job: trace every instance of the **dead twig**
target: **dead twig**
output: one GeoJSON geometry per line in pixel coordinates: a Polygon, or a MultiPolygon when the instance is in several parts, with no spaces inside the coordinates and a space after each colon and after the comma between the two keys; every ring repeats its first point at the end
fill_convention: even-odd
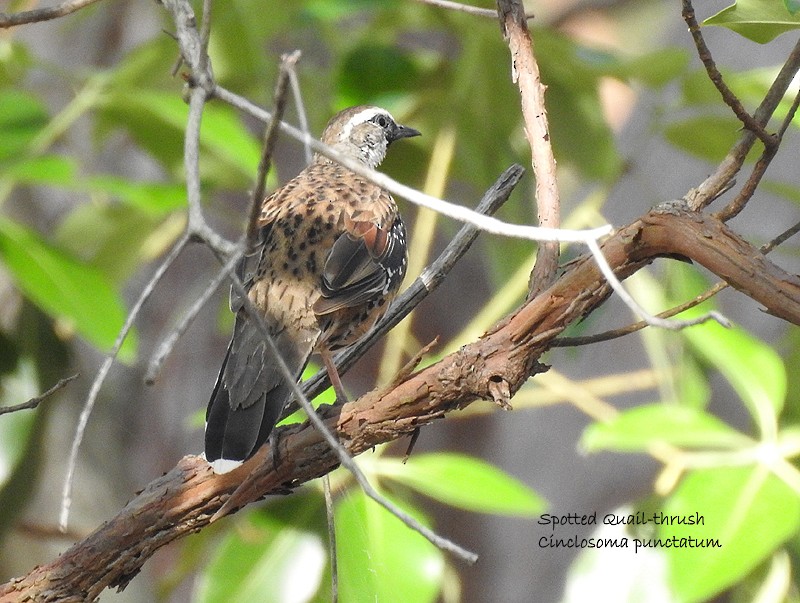
{"type": "Polygon", "coordinates": [[[0,28],[8,28],[20,25],[45,21],[55,19],[75,12],[97,2],[99,0],[70,0],[55,6],[8,14],[6,13],[0,13],[0,28]]]}
{"type": "Polygon", "coordinates": [[[74,380],[80,375],[77,373],[68,377],[60,379],[57,383],[43,393],[23,403],[10,406],[0,406],[0,415],[12,413],[24,410],[37,408],[41,402],[45,400],[74,380]]]}

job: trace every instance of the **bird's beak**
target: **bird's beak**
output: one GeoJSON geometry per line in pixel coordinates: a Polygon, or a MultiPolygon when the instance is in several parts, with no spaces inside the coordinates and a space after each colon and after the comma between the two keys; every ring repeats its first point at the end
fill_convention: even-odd
{"type": "Polygon", "coordinates": [[[400,139],[405,138],[420,136],[421,134],[418,130],[398,124],[392,133],[389,142],[393,142],[400,139]]]}

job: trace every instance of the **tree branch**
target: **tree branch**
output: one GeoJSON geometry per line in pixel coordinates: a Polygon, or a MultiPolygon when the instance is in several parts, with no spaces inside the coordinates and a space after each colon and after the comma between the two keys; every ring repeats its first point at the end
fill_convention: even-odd
{"type": "Polygon", "coordinates": [[[23,403],[11,406],[0,406],[0,415],[16,412],[18,411],[37,408],[40,403],[64,387],[69,383],[77,378],[79,375],[77,373],[68,377],[60,379],[56,384],[43,393],[23,403]]]}
{"type": "MultiPolygon", "coordinates": [[[[503,35],[509,46],[512,59],[512,80],[517,83],[520,91],[524,129],[532,154],[532,163],[535,179],[535,197],[539,226],[556,229],[560,227],[560,200],[556,177],[556,163],[551,145],[545,100],[546,86],[542,83],[538,64],[534,55],[533,44],[527,24],[524,8],[520,0],[497,0],[497,8],[503,35]]],[[[554,280],[558,269],[560,246],[557,241],[541,241],[538,248],[535,265],[529,282],[529,297],[533,297],[548,287],[554,280]]]]}
{"type": "Polygon", "coordinates": [[[75,12],[98,1],[99,0],[70,0],[55,6],[8,14],[6,13],[0,13],[0,28],[8,28],[24,24],[39,22],[55,19],[75,12]]]}
{"type": "MultiPolygon", "coordinates": [[[[267,446],[235,472],[215,476],[203,459],[187,455],[171,472],[154,480],[115,517],[53,561],[0,587],[0,603],[11,603],[27,596],[36,601],[92,601],[107,587],[124,587],[158,548],[204,527],[235,490],[240,504],[287,491],[331,471],[340,461],[319,432],[307,422],[279,429],[277,463],[274,467],[267,446]],[[245,490],[239,487],[244,476],[248,477],[245,490]]],[[[550,288],[495,325],[484,336],[433,365],[408,376],[390,388],[371,392],[356,401],[320,410],[325,422],[353,456],[404,435],[478,399],[491,399],[506,390],[511,397],[532,375],[545,369],[537,361],[564,328],[597,308],[610,295],[610,289],[590,255],[576,260],[550,288]]],[[[781,270],[717,219],[690,211],[685,207],[671,204],[657,207],[633,223],[619,230],[603,244],[603,252],[618,277],[626,278],[661,255],[680,254],[691,258],[765,306],[768,312],[800,325],[800,279],[781,270]]]]}

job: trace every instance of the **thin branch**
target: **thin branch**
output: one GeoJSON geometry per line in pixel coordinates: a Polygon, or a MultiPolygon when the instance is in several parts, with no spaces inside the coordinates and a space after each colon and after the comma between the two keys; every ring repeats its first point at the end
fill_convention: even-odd
{"type": "MultiPolygon", "coordinates": [[[[604,342],[628,335],[650,326],[648,322],[642,320],[626,326],[593,335],[572,337],[564,337],[554,340],[552,347],[572,347],[604,342]]],[[[660,319],[670,318],[702,303],[728,287],[727,283],[721,281],[703,293],[690,300],[656,315],[660,319]]]]}
{"type": "Polygon", "coordinates": [[[286,104],[287,90],[290,78],[287,65],[295,63],[299,58],[299,51],[283,56],[273,97],[274,111],[275,118],[266,124],[263,139],[262,153],[259,162],[255,186],[251,196],[250,211],[246,231],[246,243],[248,251],[253,249],[258,243],[259,220],[266,187],[266,178],[270,168],[272,156],[277,139],[278,129],[277,124],[282,118],[286,104]]]}
{"type": "Polygon", "coordinates": [[[18,411],[37,408],[40,403],[64,387],[79,376],[79,372],[68,377],[60,379],[56,384],[43,393],[31,399],[24,403],[10,406],[0,406],[0,415],[16,412],[18,411]]]}
{"type": "MultiPolygon", "coordinates": [[[[297,112],[300,129],[304,134],[309,135],[310,132],[307,114],[303,100],[296,68],[295,69],[296,62],[291,64],[287,65],[287,70],[289,74],[292,91],[295,102],[295,107],[297,112]]],[[[306,163],[309,164],[313,161],[313,152],[311,148],[308,144],[304,144],[304,148],[306,163]]],[[[300,59],[300,50],[296,50],[297,58],[300,59]]]]}
{"type": "MultiPolygon", "coordinates": [[[[512,80],[518,84],[520,94],[525,133],[532,153],[532,164],[535,180],[535,199],[539,227],[558,229],[560,225],[560,201],[556,175],[556,163],[551,145],[545,100],[546,87],[542,82],[538,64],[534,54],[533,43],[527,25],[522,0],[497,0],[497,8],[503,34],[509,46],[512,62],[512,80]]],[[[550,286],[554,281],[558,270],[560,247],[558,241],[547,241],[540,244],[537,251],[536,260],[529,284],[529,297],[533,297],[550,286]]]]}
{"type": "Polygon", "coordinates": [[[787,128],[791,124],[800,105],[800,91],[798,91],[790,108],[775,136],[775,144],[765,148],[753,169],[747,181],[734,200],[719,212],[715,214],[719,219],[726,222],[740,213],[755,192],[766,170],[777,153],[787,128]]]}
{"type": "Polygon", "coordinates": [[[212,0],[203,0],[203,8],[201,26],[199,34],[201,45],[200,62],[197,68],[202,71],[206,71],[209,67],[208,48],[210,40],[211,30],[211,22],[212,0]]]}
{"type": "MultiPolygon", "coordinates": [[[[689,191],[685,197],[691,209],[697,211],[702,209],[718,197],[740,170],[748,153],[757,139],[753,131],[745,130],[731,150],[712,175],[696,188],[689,191]]],[[[795,45],[767,93],[754,114],[755,119],[759,124],[766,125],[786,93],[800,67],[800,40],[795,45]]]]}
{"type": "Polygon", "coordinates": [[[679,330],[712,320],[727,328],[731,326],[730,321],[717,311],[711,311],[697,318],[682,320],[668,320],[648,313],[630,296],[617,278],[604,256],[598,244],[589,240],[588,245],[599,268],[611,287],[628,307],[644,321],[649,325],[671,330],[679,330]]]}
{"type": "Polygon", "coordinates": [[[699,57],[705,68],[710,79],[720,93],[724,102],[731,108],[738,119],[742,122],[745,127],[759,138],[767,149],[773,147],[777,141],[765,130],[766,122],[762,123],[748,113],[739,100],[724,81],[721,74],[718,70],[704,39],[695,15],[691,0],[683,0],[683,6],[682,15],[687,24],[698,52],[699,57]]]}
{"type": "Polygon", "coordinates": [[[6,13],[0,13],[0,28],[8,28],[20,25],[50,20],[71,14],[88,6],[99,0],[70,0],[55,6],[8,14],[6,13]]]}
{"type": "MultiPolygon", "coordinates": [[[[571,347],[592,344],[612,340],[638,331],[650,325],[644,321],[640,321],[623,327],[588,336],[568,337],[562,337],[553,341],[552,347],[571,347]]],[[[707,290],[694,298],[658,314],[659,318],[669,318],[699,305],[730,286],[724,281],[719,281],[707,290]]],[[[765,255],[800,231],[800,222],[794,225],[770,241],[760,247],[760,251],[765,255]]]]}
{"type": "MultiPolygon", "coordinates": [[[[416,0],[421,3],[445,9],[493,19],[497,18],[497,11],[490,9],[486,9],[449,0],[416,0]]],[[[526,19],[530,19],[535,16],[532,13],[524,15],[526,19]]]]}
{"type": "Polygon", "coordinates": [[[110,352],[106,356],[91,386],[79,417],[68,457],[66,473],[62,489],[62,495],[59,519],[59,527],[63,530],[67,530],[72,498],[72,490],[74,475],[76,469],[78,453],[88,421],[101,388],[119,351],[142,307],[149,297],[164,274],[181,252],[188,241],[184,235],[172,249],[170,253],[158,267],[140,294],[138,299],[130,310],[110,352]]]}

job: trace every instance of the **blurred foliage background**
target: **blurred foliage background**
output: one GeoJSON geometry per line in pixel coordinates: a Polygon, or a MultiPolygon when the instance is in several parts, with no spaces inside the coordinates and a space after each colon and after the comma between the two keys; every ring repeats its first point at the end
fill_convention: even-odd
{"type": "MultiPolygon", "coordinates": [[[[727,290],[712,302],[737,324],[732,332],[710,325],[679,333],[646,331],[611,343],[553,351],[545,360],[554,367],[521,390],[510,414],[480,402],[423,431],[413,457],[403,466],[404,442],[361,456],[360,465],[382,492],[444,534],[482,555],[477,567],[462,567],[364,498],[344,471],[333,473],[341,601],[700,601],[725,593],[722,600],[795,601],[800,497],[797,360],[800,350],[797,330],[760,312],[753,302],[727,290]],[[543,513],[628,516],[639,511],[705,516],[704,526],[543,526],[543,513]],[[719,538],[723,548],[595,549],[551,544],[552,538],[719,538]]],[[[219,264],[199,245],[186,250],[145,306],[100,396],[82,449],[70,533],[55,532],[67,451],[88,386],[142,287],[186,224],[182,155],[186,114],[170,21],[158,4],[105,0],[69,17],[0,32],[0,405],[17,405],[77,371],[82,377],[38,409],[0,417],[0,579],[8,579],[50,559],[111,515],[143,485],[201,447],[202,414],[222,359],[231,322],[221,290],[180,342],[154,386],[143,385],[143,375],[154,348],[203,290],[219,264]]],[[[300,48],[299,83],[314,134],[336,110],[355,104],[379,104],[425,136],[393,149],[382,169],[409,185],[470,206],[510,163],[530,164],[508,52],[496,21],[405,0],[232,0],[214,3],[209,53],[219,84],[268,107],[281,54],[300,48]]],[[[676,1],[546,1],[527,5],[547,98],[566,227],[627,223],[658,202],[679,197],[710,172],[741,130],[700,67],[676,1]]],[[[318,483],[285,497],[269,499],[161,551],[123,593],[104,592],[102,601],[324,601],[330,598],[324,505],[318,483]]],[[[389,378],[409,355],[440,334],[439,356],[477,337],[523,300],[535,249],[528,243],[483,235],[444,285],[344,379],[354,396],[389,378]]],[[[701,19],[719,13],[704,33],[731,87],[749,109],[757,106],[797,36],[792,1],[748,0],[722,12],[727,2],[703,2],[701,19]]],[[[215,101],[203,113],[201,164],[206,214],[217,229],[233,240],[242,229],[258,160],[260,125],[215,101]]],[[[792,128],[757,197],[732,226],[755,244],[763,244],[796,220],[800,189],[796,127],[792,128]]],[[[699,293],[716,279],[697,267],[663,261],[629,279],[628,287],[650,310],[659,311],[699,293]]],[[[442,249],[459,225],[402,203],[411,231],[411,278],[442,249]]],[[[613,300],[570,331],[580,335],[631,322],[628,309],[613,300]]],[[[269,183],[274,188],[304,167],[302,146],[283,138],[269,183]]],[[[536,218],[529,175],[499,214],[508,221],[531,223],[536,218]]],[[[774,261],[796,272],[798,246],[791,240],[774,253],[774,261]]],[[[2,10],[23,10],[31,3],[12,0],[2,10]]],[[[566,247],[567,260],[583,251],[566,247]]]]}

